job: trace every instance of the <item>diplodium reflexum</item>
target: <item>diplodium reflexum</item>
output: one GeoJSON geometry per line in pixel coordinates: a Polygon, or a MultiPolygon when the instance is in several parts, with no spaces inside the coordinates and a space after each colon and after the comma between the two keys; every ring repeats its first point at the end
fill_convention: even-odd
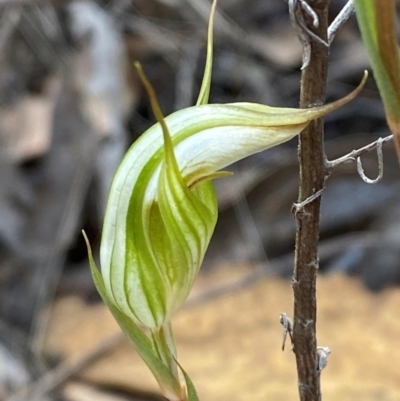
{"type": "Polygon", "coordinates": [[[287,141],[300,133],[310,121],[319,118],[352,100],[360,91],[366,79],[366,74],[358,88],[346,97],[331,104],[309,109],[276,108],[254,103],[207,104],[210,89],[212,60],[212,27],[216,4],[214,0],[209,25],[206,67],[197,105],[176,112],[164,118],[158,104],[155,93],[138,64],[137,69],[150,98],[153,110],[158,122],[144,133],[129,149],[118,168],[111,188],[103,226],[100,253],[101,275],[96,267],[88,244],[92,272],[98,291],[118,322],[158,381],[166,397],[171,400],[196,400],[197,396],[192,383],[178,363],[171,329],[170,320],[186,299],[197,275],[217,220],[217,202],[211,180],[228,174],[220,170],[243,158],[287,141]],[[184,374],[181,380],[180,369],[184,374]]]}

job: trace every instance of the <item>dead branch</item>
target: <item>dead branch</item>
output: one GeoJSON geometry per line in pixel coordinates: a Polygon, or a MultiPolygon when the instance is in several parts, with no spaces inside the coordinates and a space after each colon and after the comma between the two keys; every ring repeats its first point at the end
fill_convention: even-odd
{"type": "MultiPolygon", "coordinates": [[[[316,314],[317,309],[316,298],[316,280],[319,263],[318,252],[320,209],[321,198],[317,195],[311,202],[303,202],[323,189],[325,177],[325,158],[323,138],[323,124],[320,119],[311,123],[301,134],[299,140],[299,150],[300,178],[298,204],[303,205],[295,214],[297,224],[296,235],[295,263],[293,279],[294,303],[294,317],[293,338],[298,376],[298,386],[301,401],[321,401],[320,374],[317,368],[316,314]]],[[[303,36],[307,38],[303,60],[300,107],[305,108],[324,104],[329,50],[325,44],[327,40],[328,18],[328,1],[313,0],[306,4],[316,13],[314,17],[307,11],[298,10],[296,14],[303,13],[303,21],[313,33],[313,37],[303,30],[303,36]],[[318,36],[322,40],[314,41],[314,35],[318,36]]],[[[302,8],[303,0],[295,6],[302,8]]],[[[298,25],[297,30],[303,28],[298,25]]]]}
{"type": "Polygon", "coordinates": [[[393,135],[388,136],[383,138],[379,138],[379,139],[365,146],[358,149],[352,151],[347,154],[336,159],[331,161],[327,160],[326,159],[325,164],[326,171],[329,175],[334,168],[341,164],[344,164],[356,161],[359,157],[371,151],[376,149],[384,144],[389,142],[393,139],[393,135]]]}

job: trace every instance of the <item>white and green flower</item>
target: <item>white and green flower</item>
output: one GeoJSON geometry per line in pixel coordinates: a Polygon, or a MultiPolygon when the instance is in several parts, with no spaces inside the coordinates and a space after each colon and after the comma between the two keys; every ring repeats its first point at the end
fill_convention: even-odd
{"type": "Polygon", "coordinates": [[[141,356],[151,369],[168,399],[179,401],[197,399],[193,385],[184,371],[184,384],[180,381],[176,353],[170,323],[172,317],[185,301],[197,275],[217,221],[217,202],[211,180],[229,174],[221,170],[240,159],[287,141],[300,133],[310,122],[334,110],[354,98],[359,92],[364,82],[350,95],[330,105],[308,109],[277,108],[251,103],[219,104],[208,105],[211,77],[212,53],[212,23],[216,5],[214,0],[209,27],[209,36],[206,67],[198,105],[175,112],[164,119],[153,90],[138,64],[138,71],[149,95],[158,123],[145,132],[131,147],[120,164],[111,188],[103,228],[100,253],[101,273],[97,270],[89,249],[92,272],[99,293],[141,356]]]}

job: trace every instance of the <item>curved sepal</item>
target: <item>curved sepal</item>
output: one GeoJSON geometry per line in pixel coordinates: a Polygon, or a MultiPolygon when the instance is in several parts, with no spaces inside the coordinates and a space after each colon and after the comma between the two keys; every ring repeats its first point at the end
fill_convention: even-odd
{"type": "Polygon", "coordinates": [[[208,29],[207,48],[207,53],[206,58],[205,69],[201,86],[198,98],[196,104],[197,105],[207,104],[209,100],[212,73],[213,53],[213,27],[217,4],[217,0],[213,0],[209,21],[208,29]]]}

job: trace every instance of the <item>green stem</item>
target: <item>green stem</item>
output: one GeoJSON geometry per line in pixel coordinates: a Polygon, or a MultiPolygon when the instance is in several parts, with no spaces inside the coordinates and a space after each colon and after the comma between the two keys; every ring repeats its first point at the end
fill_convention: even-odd
{"type": "Polygon", "coordinates": [[[172,331],[172,327],[170,322],[164,324],[164,325],[157,329],[151,330],[151,334],[150,336],[155,353],[156,353],[161,361],[168,367],[170,371],[174,376],[179,381],[178,367],[176,362],[177,354],[174,340],[172,331]]]}

